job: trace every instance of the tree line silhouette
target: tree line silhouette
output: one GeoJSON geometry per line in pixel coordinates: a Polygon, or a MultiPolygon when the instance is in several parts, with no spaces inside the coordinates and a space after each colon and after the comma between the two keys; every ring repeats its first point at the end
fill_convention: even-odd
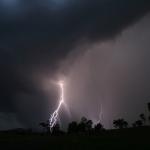
{"type": "MultiPolygon", "coordinates": [[[[93,126],[93,122],[92,120],[88,120],[86,117],[82,117],[79,123],[75,121],[73,121],[68,124],[67,133],[72,134],[80,133],[84,133],[101,132],[105,130],[103,126],[100,122],[93,126]]],[[[53,127],[53,129],[51,134],[60,134],[64,132],[62,130],[61,132],[60,125],[58,123],[53,127]]],[[[49,124],[48,121],[46,122],[42,122],[39,124],[43,129],[44,132],[48,133],[50,132],[49,128],[49,124]]]]}
{"type": "MultiPolygon", "coordinates": [[[[102,124],[100,122],[94,125],[92,120],[87,119],[86,117],[82,117],[80,121],[80,122],[73,121],[68,124],[67,133],[69,134],[86,133],[90,134],[91,133],[102,133],[106,131],[106,130],[102,124]]],[[[146,126],[147,119],[150,123],[150,103],[147,104],[149,113],[148,119],[143,113],[139,115],[139,119],[135,121],[132,125],[133,126],[129,126],[129,124],[125,119],[121,118],[113,120],[113,124],[114,128],[119,129],[129,128],[130,127],[135,128],[139,127],[146,126]]],[[[56,124],[53,128],[51,134],[62,134],[65,132],[60,129],[60,125],[58,124],[56,124]]],[[[41,122],[39,125],[43,128],[43,132],[48,133],[50,133],[49,127],[49,123],[48,121],[46,122],[41,122]]]]}

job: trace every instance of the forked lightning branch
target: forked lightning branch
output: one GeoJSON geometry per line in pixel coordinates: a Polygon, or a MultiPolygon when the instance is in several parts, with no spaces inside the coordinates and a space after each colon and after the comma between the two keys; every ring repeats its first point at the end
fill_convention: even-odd
{"type": "Polygon", "coordinates": [[[61,80],[58,84],[60,88],[60,93],[61,91],[60,96],[60,98],[59,103],[57,108],[50,117],[49,122],[50,131],[52,131],[53,128],[56,124],[58,119],[59,113],[59,111],[61,107],[64,102],[64,85],[62,81],[61,80]]]}

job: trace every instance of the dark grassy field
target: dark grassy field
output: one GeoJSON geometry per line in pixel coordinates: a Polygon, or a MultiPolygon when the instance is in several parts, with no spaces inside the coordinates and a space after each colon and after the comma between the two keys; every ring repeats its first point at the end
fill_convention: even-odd
{"type": "Polygon", "coordinates": [[[86,150],[101,149],[103,150],[110,149],[108,150],[117,149],[123,150],[128,149],[138,150],[137,149],[141,150],[145,150],[149,149],[150,150],[150,129],[149,127],[145,127],[143,128],[128,129],[118,130],[112,130],[106,131],[103,135],[99,134],[95,135],[80,135],[68,135],[54,136],[31,133],[30,134],[20,133],[12,133],[6,132],[8,133],[2,132],[0,134],[0,146],[3,147],[2,149],[32,149],[40,149],[45,150],[49,149],[74,150],[86,150]]]}

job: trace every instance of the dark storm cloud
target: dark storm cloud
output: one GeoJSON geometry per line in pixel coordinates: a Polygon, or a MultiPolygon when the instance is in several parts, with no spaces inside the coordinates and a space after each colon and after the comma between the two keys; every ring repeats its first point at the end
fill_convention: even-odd
{"type": "MultiPolygon", "coordinates": [[[[124,1],[118,0],[77,0],[65,1],[61,4],[46,0],[36,2],[32,0],[29,1],[25,0],[20,1],[15,0],[13,4],[8,1],[5,5],[1,2],[0,9],[0,66],[1,75],[0,73],[0,109],[3,111],[15,111],[16,101],[16,95],[20,95],[20,93],[27,93],[27,95],[35,95],[29,98],[33,105],[39,94],[41,97],[40,89],[34,79],[36,73],[43,72],[54,74],[58,68],[58,64],[60,60],[65,58],[69,52],[70,52],[77,46],[79,41],[83,39],[88,42],[93,42],[111,39],[120,33],[122,30],[135,22],[147,13],[150,9],[150,0],[128,0],[124,1]]],[[[39,100],[38,100],[39,104],[44,103],[39,100]]]]}

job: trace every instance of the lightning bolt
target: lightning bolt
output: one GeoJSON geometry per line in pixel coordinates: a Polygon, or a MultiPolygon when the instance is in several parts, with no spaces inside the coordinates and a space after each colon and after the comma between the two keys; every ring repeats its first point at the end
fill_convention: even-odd
{"type": "Polygon", "coordinates": [[[63,82],[59,82],[58,84],[60,88],[60,90],[61,90],[59,103],[57,108],[50,117],[49,122],[50,132],[51,132],[53,128],[56,124],[58,119],[59,113],[59,111],[61,107],[64,102],[64,86],[63,82]]]}
{"type": "Polygon", "coordinates": [[[103,121],[103,111],[102,104],[100,104],[100,109],[99,118],[99,122],[102,123],[103,121]]]}

